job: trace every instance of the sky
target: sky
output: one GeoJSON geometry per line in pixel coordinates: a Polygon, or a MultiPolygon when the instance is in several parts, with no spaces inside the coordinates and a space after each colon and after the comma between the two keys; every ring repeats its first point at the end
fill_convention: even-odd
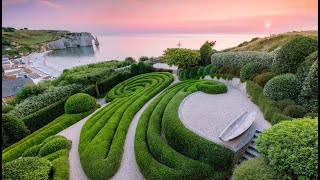
{"type": "Polygon", "coordinates": [[[106,34],[118,34],[169,33],[193,33],[197,34],[206,33],[231,34],[270,33],[276,33],[292,31],[313,30],[318,29],[318,0],[2,0],[2,27],[8,27],[36,29],[67,30],[74,32],[89,32],[101,35],[106,34]]]}

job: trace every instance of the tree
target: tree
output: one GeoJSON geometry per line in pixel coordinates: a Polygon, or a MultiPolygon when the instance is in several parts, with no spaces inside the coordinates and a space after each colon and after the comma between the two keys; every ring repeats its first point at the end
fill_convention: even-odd
{"type": "Polygon", "coordinates": [[[139,62],[142,61],[148,61],[150,59],[146,56],[142,56],[139,58],[139,62]]]}
{"type": "Polygon", "coordinates": [[[198,64],[200,60],[200,53],[195,50],[188,49],[184,48],[168,48],[168,49],[164,51],[164,53],[163,57],[165,62],[169,65],[174,65],[185,68],[186,69],[190,67],[194,66],[198,64]]]}
{"type": "Polygon", "coordinates": [[[318,175],[318,118],[313,119],[309,118],[304,118],[300,119],[295,119],[287,121],[283,121],[275,125],[261,133],[258,137],[256,141],[257,146],[257,150],[266,156],[269,162],[270,166],[279,171],[284,171],[291,175],[295,179],[317,179],[318,175]]]}
{"type": "Polygon", "coordinates": [[[215,44],[212,42],[207,41],[201,46],[200,50],[201,60],[200,64],[201,66],[205,66],[211,63],[210,57],[213,53],[214,52],[212,48],[212,46],[215,44]]]}
{"type": "Polygon", "coordinates": [[[130,61],[128,62],[135,63],[136,62],[134,58],[130,57],[126,57],[125,60],[126,61],[130,61]]]}

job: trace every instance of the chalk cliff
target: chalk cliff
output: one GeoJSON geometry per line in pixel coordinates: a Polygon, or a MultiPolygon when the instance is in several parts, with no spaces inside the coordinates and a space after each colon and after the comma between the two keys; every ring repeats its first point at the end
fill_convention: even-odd
{"type": "Polygon", "coordinates": [[[45,51],[50,50],[63,49],[73,47],[79,47],[88,46],[92,46],[92,39],[95,43],[95,45],[99,45],[98,39],[93,37],[91,34],[92,33],[83,32],[81,33],[70,33],[59,39],[54,41],[49,42],[44,45],[43,45],[41,49],[45,51]]]}

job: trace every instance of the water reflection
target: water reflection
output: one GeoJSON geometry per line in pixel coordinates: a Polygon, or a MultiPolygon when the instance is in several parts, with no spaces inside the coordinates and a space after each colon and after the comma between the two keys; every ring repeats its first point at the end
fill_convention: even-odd
{"type": "MultiPolygon", "coordinates": [[[[68,48],[60,50],[55,50],[48,53],[47,56],[52,57],[73,57],[71,58],[78,57],[93,57],[95,56],[95,52],[92,46],[88,47],[84,47],[68,48]]],[[[99,50],[98,48],[97,50],[99,50]]]]}

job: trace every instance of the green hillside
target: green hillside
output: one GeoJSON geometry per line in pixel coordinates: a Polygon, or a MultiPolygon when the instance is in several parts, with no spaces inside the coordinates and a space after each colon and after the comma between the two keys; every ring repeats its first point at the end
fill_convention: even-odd
{"type": "Polygon", "coordinates": [[[67,31],[45,30],[15,30],[12,32],[6,32],[3,27],[2,30],[2,54],[7,54],[10,56],[15,56],[19,57],[20,55],[19,53],[29,54],[33,51],[39,50],[40,47],[43,43],[55,40],[71,32],[67,31]],[[15,42],[14,46],[10,43],[15,42]]]}
{"type": "Polygon", "coordinates": [[[250,41],[249,42],[245,41],[237,46],[238,47],[234,47],[223,50],[224,52],[231,51],[253,51],[270,52],[277,48],[278,47],[283,45],[292,39],[292,38],[300,35],[316,39],[318,39],[318,30],[311,30],[307,31],[302,31],[298,32],[298,31],[289,32],[278,34],[263,38],[254,38],[250,41]]]}

